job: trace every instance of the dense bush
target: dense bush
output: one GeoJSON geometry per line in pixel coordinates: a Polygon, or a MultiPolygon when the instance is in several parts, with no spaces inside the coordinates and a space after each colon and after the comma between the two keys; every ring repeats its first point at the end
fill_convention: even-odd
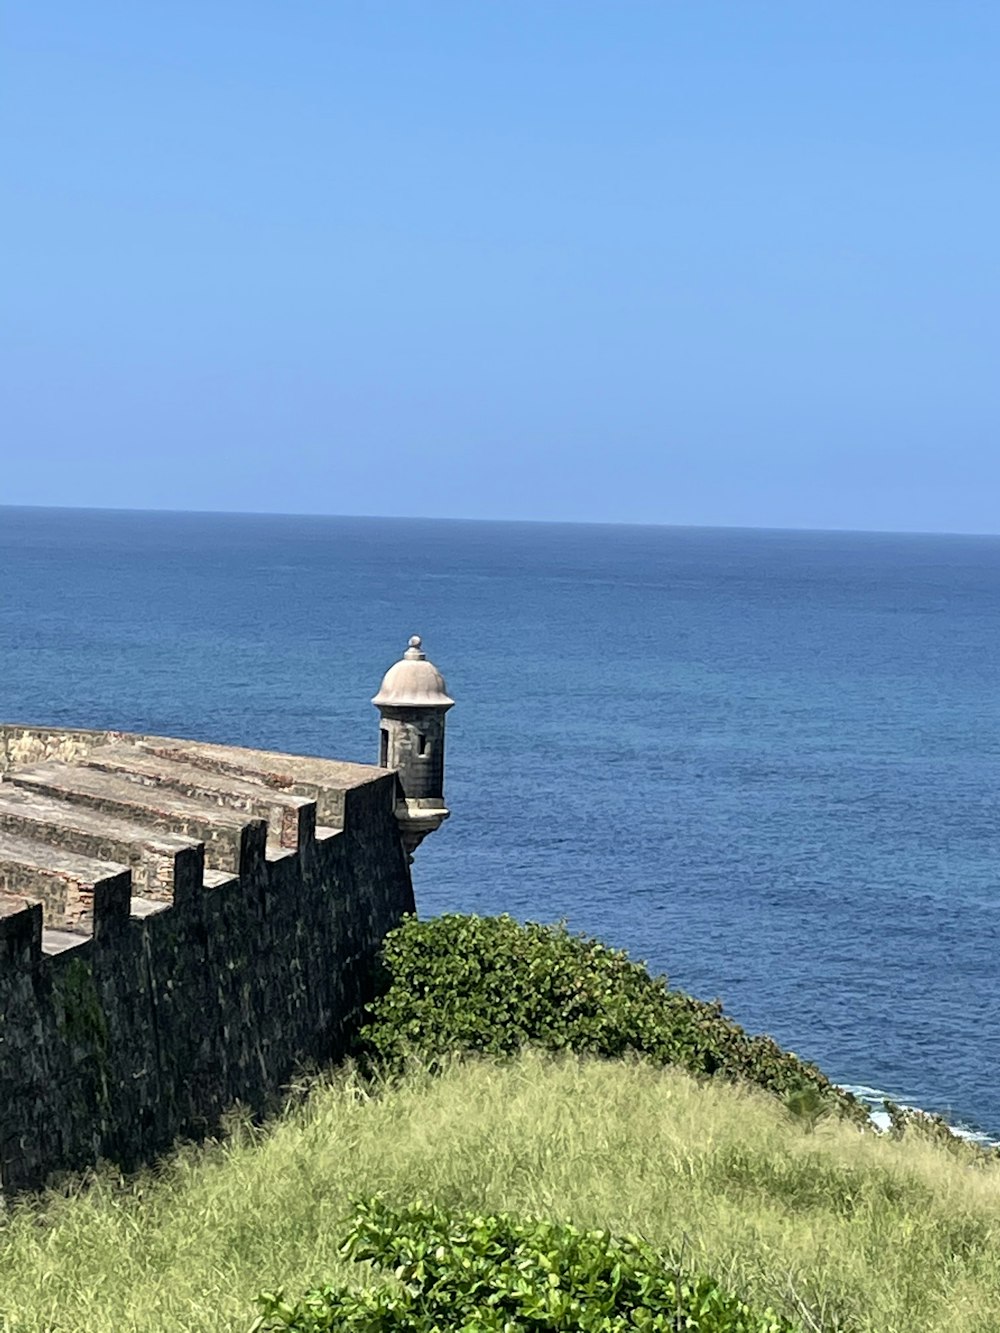
{"type": "Polygon", "coordinates": [[[991,1163],[1000,1162],[1000,1144],[985,1145],[965,1139],[954,1131],[943,1117],[913,1108],[904,1107],[886,1098],[883,1103],[890,1120],[889,1132],[894,1139],[908,1137],[936,1143],[945,1147],[953,1154],[962,1158],[969,1164],[981,1166],[991,1163]]]}
{"type": "Polygon", "coordinates": [[[358,1291],[332,1286],[315,1289],[293,1303],[279,1293],[266,1293],[259,1298],[262,1314],[254,1328],[299,1333],[326,1333],[334,1329],[382,1333],[392,1330],[432,1333],[445,1328],[480,1333],[520,1330],[607,1333],[690,1329],[705,1333],[795,1333],[796,1326],[769,1310],[756,1312],[706,1277],[686,1275],[671,1268],[657,1252],[643,1242],[543,1221],[521,1221],[506,1215],[454,1214],[418,1204],[396,1211],[377,1199],[361,1204],[341,1252],[392,1272],[396,1283],[358,1291]]]}
{"type": "Polygon", "coordinates": [[[781,1049],[769,1036],[751,1036],[723,1013],[721,1003],[700,1001],[669,988],[665,977],[654,977],[624,952],[558,927],[518,923],[508,916],[478,917],[455,914],[422,921],[412,916],[387,936],[382,956],[385,972],[381,996],[370,1006],[371,1020],[361,1035],[367,1057],[399,1069],[411,1052],[431,1061],[457,1049],[507,1056],[527,1044],[612,1058],[632,1053],[697,1074],[747,1080],[781,1097],[808,1125],[831,1108],[861,1124],[869,1122],[866,1110],[856,1099],[836,1088],[818,1068],[781,1049]]]}

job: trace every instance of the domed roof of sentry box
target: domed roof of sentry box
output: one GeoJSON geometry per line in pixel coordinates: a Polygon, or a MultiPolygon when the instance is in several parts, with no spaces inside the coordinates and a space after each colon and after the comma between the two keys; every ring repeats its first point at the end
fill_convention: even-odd
{"type": "Polygon", "coordinates": [[[422,650],[420,636],[413,635],[410,639],[402,660],[393,665],[384,676],[379,692],[371,701],[377,706],[450,708],[455,702],[448,696],[443,676],[426,657],[422,650]]]}

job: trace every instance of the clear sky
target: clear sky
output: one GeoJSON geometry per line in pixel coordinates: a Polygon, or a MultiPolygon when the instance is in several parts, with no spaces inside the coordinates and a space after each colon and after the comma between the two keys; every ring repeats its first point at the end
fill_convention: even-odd
{"type": "Polygon", "coordinates": [[[1000,4],[910,0],[601,0],[7,0],[2,41],[3,434],[0,503],[955,531],[1000,530],[1000,4]]]}

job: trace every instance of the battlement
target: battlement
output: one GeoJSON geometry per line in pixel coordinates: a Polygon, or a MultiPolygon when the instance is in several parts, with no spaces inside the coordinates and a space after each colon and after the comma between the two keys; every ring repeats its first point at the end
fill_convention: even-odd
{"type": "Polygon", "coordinates": [[[173,905],[196,891],[218,889],[226,880],[252,873],[246,859],[263,843],[265,859],[275,860],[292,851],[310,855],[313,843],[343,831],[350,791],[385,778],[384,770],[362,765],[149,736],[2,726],[0,737],[0,931],[17,931],[16,923],[5,924],[10,915],[39,903],[43,910],[42,951],[53,954],[68,946],[67,931],[86,937],[113,908],[103,883],[130,871],[137,916],[148,916],[152,904],[173,905]]]}
{"type": "Polygon", "coordinates": [[[261,1110],[300,1061],[333,1058],[345,1050],[371,992],[374,959],[383,936],[414,904],[396,813],[402,792],[396,774],[384,768],[143,735],[4,726],[0,730],[0,1183],[7,1188],[34,1187],[53,1169],[77,1167],[106,1156],[128,1167],[167,1147],[176,1136],[203,1133],[234,1100],[261,1110]]]}

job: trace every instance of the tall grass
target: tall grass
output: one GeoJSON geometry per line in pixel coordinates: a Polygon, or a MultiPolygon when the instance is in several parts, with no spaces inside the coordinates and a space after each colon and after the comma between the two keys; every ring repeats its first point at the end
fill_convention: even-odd
{"type": "Polygon", "coordinates": [[[395,1203],[421,1199],[458,1207],[535,1214],[644,1235],[686,1266],[715,1276],[756,1305],[772,1305],[813,1330],[881,1333],[995,1333],[1000,1327],[1000,1166],[970,1167],[932,1143],[880,1139],[833,1120],[806,1134],[774,1100],[757,1091],[725,1085],[700,1085],[674,1069],[527,1054],[505,1067],[486,1061],[452,1062],[438,1079],[414,1069],[396,1086],[373,1098],[349,1072],[335,1076],[263,1132],[237,1125],[225,1143],[174,1154],[159,1170],[124,1184],[106,1174],[73,1193],[13,1207],[0,1228],[0,1312],[17,1333],[244,1332],[253,1318],[255,1292],[283,1284],[293,1294],[324,1278],[361,1282],[367,1276],[335,1253],[352,1197],[382,1191],[395,1203]]]}

